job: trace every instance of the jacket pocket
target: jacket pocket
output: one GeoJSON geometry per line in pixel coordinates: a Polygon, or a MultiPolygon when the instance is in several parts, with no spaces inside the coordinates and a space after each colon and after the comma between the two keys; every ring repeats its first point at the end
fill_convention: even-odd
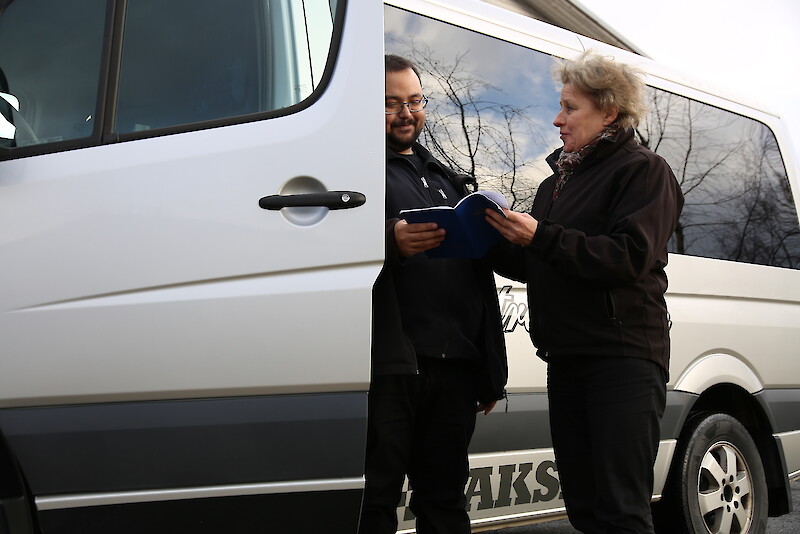
{"type": "Polygon", "coordinates": [[[622,322],[617,318],[617,313],[614,293],[612,289],[606,289],[604,292],[605,308],[607,317],[613,324],[617,326],[621,326],[622,322]]]}

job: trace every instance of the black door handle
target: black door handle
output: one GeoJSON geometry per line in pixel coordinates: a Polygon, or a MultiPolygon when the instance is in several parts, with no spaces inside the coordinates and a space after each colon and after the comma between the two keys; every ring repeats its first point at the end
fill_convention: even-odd
{"type": "Polygon", "coordinates": [[[289,207],[325,207],[331,210],[345,209],[354,208],[362,205],[366,202],[366,198],[364,194],[358,192],[348,191],[328,191],[330,192],[287,195],[271,195],[263,197],[259,200],[259,206],[264,209],[271,210],[278,210],[289,207]]]}

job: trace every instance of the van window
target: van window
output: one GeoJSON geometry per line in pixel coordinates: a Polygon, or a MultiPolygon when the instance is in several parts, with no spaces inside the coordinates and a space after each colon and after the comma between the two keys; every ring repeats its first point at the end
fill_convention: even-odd
{"type": "Polygon", "coordinates": [[[333,17],[329,0],[230,0],[223,4],[215,0],[129,0],[126,11],[115,132],[127,133],[244,115],[288,107],[308,97],[319,82],[325,67],[333,28],[333,17]]]}
{"type": "Polygon", "coordinates": [[[46,0],[0,0],[0,159],[96,144],[108,133],[124,134],[174,127],[283,109],[305,101],[320,84],[329,58],[338,0],[170,0],[134,0],[111,2],[104,0],[78,0],[57,3],[46,0]],[[120,65],[103,63],[113,39],[105,40],[108,7],[125,8],[122,28],[120,65]],[[118,98],[113,106],[106,106],[100,95],[118,98]],[[113,117],[102,117],[100,112],[113,107],[113,117]],[[112,73],[106,89],[105,71],[112,73]]]}
{"type": "MultiPolygon", "coordinates": [[[[562,144],[552,121],[558,111],[559,94],[552,83],[552,66],[558,59],[550,55],[395,8],[386,7],[386,50],[412,59],[422,70],[424,91],[429,98],[428,119],[421,141],[441,160],[459,172],[474,175],[482,188],[502,191],[516,211],[529,211],[538,184],[553,172],[543,159],[562,144]]],[[[786,171],[773,133],[767,126],[754,120],[648,86],[649,114],[637,130],[641,142],[666,159],[681,185],[686,201],[678,228],[670,243],[670,252],[727,260],[800,269],[800,229],[786,171]]]]}
{"type": "Polygon", "coordinates": [[[670,252],[741,262],[800,269],[800,227],[783,161],[774,135],[768,127],[752,119],[658,89],[648,88],[650,114],[637,131],[641,142],[665,158],[678,179],[685,197],[685,204],[678,227],[670,243],[670,252]]]}
{"type": "Polygon", "coordinates": [[[538,184],[552,173],[543,159],[561,143],[558,132],[551,123],[558,110],[559,95],[552,83],[550,74],[555,58],[547,54],[391,7],[385,7],[386,52],[398,54],[414,61],[421,71],[424,94],[428,97],[426,128],[420,140],[435,156],[458,172],[476,176],[481,188],[503,192],[513,210],[529,211],[538,184]]]}
{"type": "Polygon", "coordinates": [[[93,133],[100,81],[101,59],[107,4],[106,0],[76,0],[68,2],[54,2],[47,0],[19,0],[12,2],[0,2],[0,115],[0,146],[14,148],[88,137],[93,133]]]}

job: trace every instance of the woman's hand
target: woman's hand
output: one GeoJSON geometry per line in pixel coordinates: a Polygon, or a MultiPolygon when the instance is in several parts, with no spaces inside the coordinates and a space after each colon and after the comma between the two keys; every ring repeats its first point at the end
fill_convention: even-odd
{"type": "Polygon", "coordinates": [[[486,219],[489,224],[499,231],[502,236],[507,240],[512,243],[525,246],[530,245],[538,227],[538,221],[528,214],[521,213],[503,209],[506,216],[505,218],[494,210],[486,209],[486,219]]]}
{"type": "Polygon", "coordinates": [[[445,237],[445,230],[438,228],[437,223],[420,223],[410,224],[406,221],[401,219],[394,226],[394,235],[398,250],[402,257],[407,258],[416,254],[439,246],[445,237]]]}

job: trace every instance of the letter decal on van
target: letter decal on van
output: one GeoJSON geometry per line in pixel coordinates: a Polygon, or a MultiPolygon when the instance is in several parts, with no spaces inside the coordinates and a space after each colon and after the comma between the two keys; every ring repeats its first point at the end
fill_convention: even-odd
{"type": "MultiPolygon", "coordinates": [[[[470,468],[469,478],[465,487],[465,495],[467,499],[467,510],[473,519],[497,515],[533,513],[563,507],[563,501],[555,462],[552,458],[552,450],[510,455],[521,461],[507,463],[494,455],[487,455],[485,460],[477,460],[478,465],[470,468]],[[529,458],[533,461],[526,461],[522,458],[529,458]]],[[[415,517],[409,507],[413,490],[406,479],[398,508],[399,531],[412,528],[415,517]]]]}
{"type": "Polygon", "coordinates": [[[493,469],[490,465],[489,467],[474,468],[470,470],[470,479],[466,493],[467,502],[469,503],[467,508],[468,512],[471,508],[472,497],[479,496],[479,501],[477,505],[477,510],[492,509],[494,506],[494,501],[492,497],[492,486],[491,477],[493,469]]]}
{"type": "Polygon", "coordinates": [[[513,294],[511,286],[504,286],[498,290],[498,298],[500,302],[501,314],[503,329],[505,333],[513,332],[518,325],[522,325],[525,330],[529,332],[528,308],[527,303],[517,303],[513,294]]]}
{"type": "MultiPolygon", "coordinates": [[[[15,135],[16,127],[12,124],[8,118],[0,114],[0,138],[9,139],[14,139],[15,135]]],[[[6,93],[0,92],[0,97],[10,105],[19,113],[19,100],[13,95],[6,93]]]]}
{"type": "Polygon", "coordinates": [[[524,463],[519,465],[517,477],[512,479],[513,475],[517,470],[517,466],[512,464],[500,466],[499,470],[500,474],[500,481],[499,494],[496,503],[496,507],[507,507],[512,505],[511,492],[512,486],[517,496],[513,503],[514,505],[531,503],[531,495],[525,480],[526,476],[532,471],[532,463],[524,463]]]}
{"type": "Polygon", "coordinates": [[[543,493],[540,489],[534,489],[532,502],[549,501],[557,497],[562,498],[559,493],[560,483],[558,479],[548,471],[557,471],[555,462],[551,461],[543,461],[537,466],[536,473],[536,481],[543,486],[547,491],[543,493]]]}

